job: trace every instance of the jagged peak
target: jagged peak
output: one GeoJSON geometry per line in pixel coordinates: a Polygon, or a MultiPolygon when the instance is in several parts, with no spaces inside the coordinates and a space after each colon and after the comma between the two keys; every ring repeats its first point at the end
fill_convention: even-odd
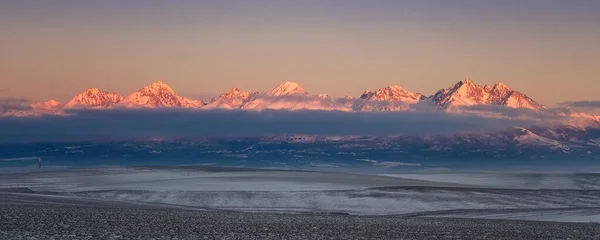
{"type": "Polygon", "coordinates": [[[463,81],[460,81],[464,84],[471,85],[476,85],[474,81],[471,80],[473,79],[467,78],[463,81]]]}
{"type": "Polygon", "coordinates": [[[89,88],[85,90],[84,93],[91,93],[100,92],[104,92],[98,88],[89,88]]]}
{"type": "Polygon", "coordinates": [[[175,93],[173,89],[168,85],[161,81],[157,81],[157,82],[151,84],[143,88],[138,91],[139,92],[147,94],[152,94],[162,92],[166,92],[172,94],[174,94],[175,93]]]}
{"type": "Polygon", "coordinates": [[[279,85],[269,92],[269,94],[275,96],[279,96],[291,94],[307,94],[307,92],[297,83],[289,81],[286,81],[279,84],[279,85]]]}
{"type": "Polygon", "coordinates": [[[220,98],[242,97],[246,97],[256,93],[248,92],[244,92],[239,89],[240,88],[231,88],[230,90],[226,92],[221,94],[217,97],[213,97],[211,100],[211,101],[215,101],[220,98]]]}
{"type": "Polygon", "coordinates": [[[199,100],[193,100],[177,95],[173,89],[168,85],[161,81],[157,81],[127,96],[123,101],[119,103],[119,107],[148,107],[152,108],[165,107],[174,107],[197,108],[201,107],[205,103],[199,100]]]}
{"type": "Polygon", "coordinates": [[[495,84],[492,89],[501,90],[505,90],[512,91],[512,88],[509,86],[501,82],[499,82],[495,84]]]}
{"type": "Polygon", "coordinates": [[[227,92],[232,93],[238,93],[242,92],[239,88],[233,87],[235,88],[232,88],[227,92]]]}
{"type": "Polygon", "coordinates": [[[433,96],[442,94],[448,90],[444,88],[441,89],[439,89],[433,96]]]}
{"type": "Polygon", "coordinates": [[[72,99],[65,103],[64,108],[73,108],[90,107],[97,108],[106,107],[110,107],[120,102],[123,98],[120,94],[104,91],[98,88],[89,88],[73,97],[72,99]]]}
{"type": "Polygon", "coordinates": [[[440,91],[456,90],[464,86],[471,85],[475,85],[473,81],[469,79],[465,79],[465,80],[460,81],[454,84],[449,86],[447,89],[443,89],[440,91]]]}
{"type": "Polygon", "coordinates": [[[119,95],[119,94],[102,90],[98,88],[88,88],[76,96],[86,96],[103,95],[119,95]]]}
{"type": "Polygon", "coordinates": [[[493,86],[488,85],[484,85],[483,87],[484,91],[489,92],[493,89],[493,86]]]}
{"type": "Polygon", "coordinates": [[[383,92],[388,91],[392,93],[407,94],[414,94],[414,93],[403,88],[397,85],[391,85],[377,91],[375,92],[383,92]]]}
{"type": "Polygon", "coordinates": [[[479,85],[469,78],[464,79],[466,80],[460,81],[451,87],[450,89],[452,89],[456,90],[464,88],[472,90],[476,90],[478,91],[479,89],[484,90],[484,86],[479,85]]]}
{"type": "Polygon", "coordinates": [[[451,87],[456,89],[465,86],[477,86],[477,85],[474,81],[469,78],[465,78],[467,79],[458,82],[451,87]]]}
{"type": "Polygon", "coordinates": [[[378,100],[395,101],[412,99],[413,100],[418,100],[421,95],[413,93],[404,89],[397,85],[391,85],[374,91],[366,90],[360,97],[361,99],[378,100]]]}
{"type": "Polygon", "coordinates": [[[463,81],[457,83],[449,88],[438,91],[431,99],[439,106],[447,107],[452,106],[487,104],[501,105],[509,107],[518,108],[543,109],[545,107],[519,92],[515,91],[509,86],[501,82],[496,83],[492,86],[486,85],[485,86],[477,85],[471,80],[467,78],[463,81]]]}
{"type": "Polygon", "coordinates": [[[486,98],[489,93],[484,86],[477,85],[476,83],[469,78],[466,79],[455,84],[446,89],[443,89],[437,92],[431,99],[439,106],[447,107],[451,106],[462,105],[472,105],[484,103],[486,98]]]}
{"type": "MultiPolygon", "coordinates": [[[[242,94],[245,93],[240,90],[241,89],[236,88],[232,88],[230,89],[226,92],[220,94],[219,97],[222,97],[233,96],[242,94]]],[[[218,97],[214,97],[217,98],[218,98],[218,97]]]]}
{"type": "Polygon", "coordinates": [[[392,92],[410,92],[397,85],[391,85],[377,90],[375,91],[368,90],[363,93],[370,93],[387,92],[385,91],[392,92]]]}

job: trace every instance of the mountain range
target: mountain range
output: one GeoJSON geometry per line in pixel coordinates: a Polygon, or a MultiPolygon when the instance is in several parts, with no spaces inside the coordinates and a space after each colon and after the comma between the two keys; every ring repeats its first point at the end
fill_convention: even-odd
{"type": "MultiPolygon", "coordinates": [[[[18,116],[27,116],[47,114],[66,114],[67,110],[76,109],[147,108],[183,108],[203,110],[215,110],[213,109],[258,111],[269,110],[307,110],[361,112],[408,111],[436,110],[450,112],[458,112],[482,115],[486,117],[506,117],[500,109],[512,109],[545,116],[561,117],[566,119],[566,124],[580,128],[593,127],[600,127],[600,117],[568,109],[549,109],[522,93],[503,83],[497,83],[493,85],[478,85],[469,78],[437,91],[434,95],[429,96],[409,91],[397,85],[385,87],[374,91],[370,90],[365,91],[358,97],[333,98],[326,94],[311,94],[295,82],[283,82],[268,92],[247,92],[234,88],[213,98],[208,102],[186,98],[179,95],[168,85],[160,81],[153,83],[125,96],[91,87],[64,103],[53,100],[31,104],[28,108],[11,111],[3,111],[3,115],[18,116]]],[[[513,118],[521,116],[513,112],[509,117],[513,118]]]]}
{"type": "MultiPolygon", "coordinates": [[[[468,152],[478,156],[483,150],[498,155],[507,154],[514,150],[522,152],[527,157],[538,156],[542,150],[548,151],[549,157],[556,152],[570,156],[600,158],[596,153],[600,147],[600,116],[590,114],[569,109],[555,109],[546,107],[520,92],[502,83],[491,85],[479,85],[468,78],[441,90],[430,96],[412,92],[395,85],[375,90],[367,90],[357,97],[333,98],[326,94],[311,94],[295,82],[284,82],[267,92],[247,92],[234,88],[213,98],[208,102],[186,98],[178,95],[169,85],[159,81],[126,96],[93,88],[86,90],[64,103],[52,100],[44,102],[31,104],[28,108],[15,108],[11,111],[0,112],[4,116],[33,116],[49,114],[70,114],[70,109],[169,108],[183,108],[209,111],[214,109],[252,111],[277,110],[304,110],[364,112],[415,111],[443,111],[449,114],[474,114],[485,117],[504,118],[534,118],[537,123],[492,132],[459,132],[450,136],[425,136],[421,138],[412,138],[408,136],[397,138],[379,138],[368,144],[370,148],[393,142],[394,146],[412,146],[426,152],[440,152],[462,156],[468,152]]],[[[324,136],[280,136],[266,141],[283,142],[321,142],[320,138],[329,139],[324,136]]],[[[344,137],[350,146],[357,144],[353,138],[344,137]]],[[[367,141],[361,138],[360,143],[367,141]]]]}
{"type": "Polygon", "coordinates": [[[435,106],[444,110],[453,111],[462,107],[480,105],[490,105],[503,106],[511,108],[523,108],[537,111],[546,109],[543,105],[523,94],[502,83],[498,83],[492,86],[484,86],[478,85],[470,79],[466,79],[446,88],[440,90],[433,95],[429,96],[409,91],[396,85],[385,87],[374,91],[368,90],[358,97],[332,98],[325,94],[311,94],[295,82],[284,82],[267,92],[244,92],[237,88],[233,88],[229,91],[212,98],[208,103],[179,96],[171,87],[164,83],[159,81],[126,96],[122,96],[116,93],[101,90],[97,88],[91,88],[86,90],[64,103],[53,100],[45,102],[31,104],[29,114],[38,114],[61,113],[65,110],[87,108],[93,109],[112,108],[160,108],[165,107],[207,109],[236,109],[261,111],[267,109],[290,110],[326,110],[349,111],[404,111],[413,110],[419,106],[426,105],[435,106]]]}

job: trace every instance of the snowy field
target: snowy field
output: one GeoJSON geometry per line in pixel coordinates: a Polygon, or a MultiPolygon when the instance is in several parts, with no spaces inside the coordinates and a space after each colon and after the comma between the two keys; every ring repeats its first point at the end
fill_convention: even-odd
{"type": "Polygon", "coordinates": [[[182,167],[117,167],[78,169],[56,169],[27,172],[0,174],[0,191],[16,191],[28,195],[48,194],[58,198],[75,198],[174,205],[201,210],[228,210],[254,212],[286,212],[290,213],[313,212],[342,213],[356,215],[395,215],[419,217],[453,217],[581,222],[600,222],[600,174],[544,173],[429,174],[370,175],[361,174],[244,169],[192,166],[182,167]]]}

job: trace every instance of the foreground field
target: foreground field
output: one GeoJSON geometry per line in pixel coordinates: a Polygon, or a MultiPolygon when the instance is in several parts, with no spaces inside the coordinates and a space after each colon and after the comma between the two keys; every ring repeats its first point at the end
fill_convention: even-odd
{"type": "Polygon", "coordinates": [[[502,220],[400,217],[396,216],[359,216],[324,214],[298,214],[246,213],[227,211],[210,211],[185,209],[179,206],[140,204],[82,199],[64,200],[37,194],[0,192],[0,239],[600,239],[600,224],[590,223],[568,223],[510,220],[502,220]]]}

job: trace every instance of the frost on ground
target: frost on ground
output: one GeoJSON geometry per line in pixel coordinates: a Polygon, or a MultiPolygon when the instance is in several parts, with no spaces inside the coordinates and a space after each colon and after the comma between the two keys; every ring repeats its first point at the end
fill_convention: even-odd
{"type": "Polygon", "coordinates": [[[376,175],[295,171],[232,169],[209,167],[159,167],[64,169],[26,173],[12,173],[0,174],[0,189],[28,189],[23,194],[51,194],[55,197],[75,199],[92,199],[96,200],[176,205],[191,208],[245,211],[250,212],[323,212],[359,215],[391,215],[429,217],[455,217],[583,222],[600,222],[600,174],[514,173],[456,174],[428,174],[376,175]]]}

